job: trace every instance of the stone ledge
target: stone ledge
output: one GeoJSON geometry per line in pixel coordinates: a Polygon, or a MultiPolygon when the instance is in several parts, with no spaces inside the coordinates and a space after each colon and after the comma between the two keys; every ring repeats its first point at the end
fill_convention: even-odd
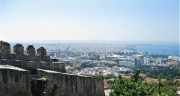
{"type": "Polygon", "coordinates": [[[9,69],[14,70],[25,71],[29,71],[27,70],[21,69],[21,68],[8,65],[0,65],[0,69],[9,69]]]}

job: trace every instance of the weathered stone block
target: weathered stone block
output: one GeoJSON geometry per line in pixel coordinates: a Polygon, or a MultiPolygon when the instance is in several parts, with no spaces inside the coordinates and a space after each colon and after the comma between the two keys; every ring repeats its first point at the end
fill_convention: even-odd
{"type": "Polygon", "coordinates": [[[26,48],[27,54],[27,55],[32,56],[36,55],[35,54],[35,49],[33,45],[28,45],[27,50],[26,48]]]}
{"type": "Polygon", "coordinates": [[[63,73],[55,71],[48,70],[38,69],[38,76],[41,78],[46,78],[47,82],[47,85],[45,89],[46,91],[44,95],[47,96],[90,96],[94,94],[94,95],[99,96],[105,96],[104,92],[103,81],[102,79],[98,79],[91,77],[80,76],[67,74],[68,73],[63,73]],[[95,85],[96,84],[98,85],[95,85]]]}
{"type": "Polygon", "coordinates": [[[14,54],[18,55],[19,56],[23,56],[24,54],[24,46],[23,48],[22,44],[18,43],[14,46],[14,54]]]}
{"type": "Polygon", "coordinates": [[[31,89],[30,85],[30,81],[29,72],[26,70],[25,70],[15,67],[7,65],[0,65],[0,96],[32,96],[31,93],[30,89],[31,89]]]}
{"type": "Polygon", "coordinates": [[[0,41],[0,53],[3,54],[7,54],[5,55],[11,54],[10,48],[10,44],[8,42],[0,41]]]}
{"type": "Polygon", "coordinates": [[[37,49],[37,55],[41,57],[39,58],[43,59],[41,60],[45,59],[46,53],[46,49],[43,47],[41,47],[37,49]]]}

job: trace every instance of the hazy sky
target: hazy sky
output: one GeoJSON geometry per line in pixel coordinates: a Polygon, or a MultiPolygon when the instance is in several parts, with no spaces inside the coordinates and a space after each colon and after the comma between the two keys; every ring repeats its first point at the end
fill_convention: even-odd
{"type": "Polygon", "coordinates": [[[180,37],[179,32],[179,0],[0,0],[0,39],[5,40],[108,40],[131,41],[169,41],[178,42],[180,37]]]}

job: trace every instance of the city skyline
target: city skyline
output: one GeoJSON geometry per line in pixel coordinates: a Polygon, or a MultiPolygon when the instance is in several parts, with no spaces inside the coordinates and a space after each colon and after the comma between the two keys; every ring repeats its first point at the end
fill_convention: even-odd
{"type": "Polygon", "coordinates": [[[37,0],[25,1],[21,0],[13,1],[14,0],[3,1],[1,0],[0,3],[1,7],[0,14],[0,30],[0,39],[7,41],[28,41],[51,40],[80,40],[91,41],[91,40],[104,41],[160,41],[179,42],[179,0],[173,0],[172,1],[166,0],[145,0],[133,0],[129,1],[121,0],[105,1],[101,0],[97,1],[91,1],[89,0],[85,1],[77,0],[79,1],[65,0],[67,1],[60,0],[56,0],[52,1],[48,0],[37,0]]]}

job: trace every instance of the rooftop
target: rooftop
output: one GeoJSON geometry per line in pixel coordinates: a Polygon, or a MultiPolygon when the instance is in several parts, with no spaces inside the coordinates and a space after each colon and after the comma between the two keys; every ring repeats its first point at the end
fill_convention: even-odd
{"type": "Polygon", "coordinates": [[[167,64],[177,65],[179,63],[177,62],[167,62],[167,64]]]}

